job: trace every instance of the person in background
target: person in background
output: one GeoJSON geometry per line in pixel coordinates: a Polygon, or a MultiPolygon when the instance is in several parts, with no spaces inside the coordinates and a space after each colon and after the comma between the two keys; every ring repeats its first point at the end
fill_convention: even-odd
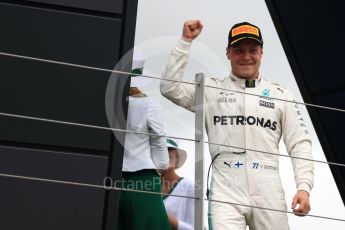
{"type": "MultiPolygon", "coordinates": [[[[186,178],[180,176],[176,174],[176,169],[180,168],[184,163],[186,159],[187,155],[185,151],[179,148],[177,141],[171,138],[167,138],[167,145],[169,153],[169,167],[161,176],[161,180],[162,192],[170,195],[180,195],[185,196],[194,197],[195,192],[194,183],[190,180],[186,178]]],[[[194,199],[170,196],[167,195],[163,197],[164,204],[167,211],[172,230],[194,230],[194,199]]]]}
{"type": "MultiPolygon", "coordinates": [[[[152,136],[128,132],[125,137],[124,154],[123,161],[122,174],[123,178],[121,186],[128,189],[138,190],[161,193],[160,182],[160,178],[157,170],[163,171],[168,168],[169,162],[169,157],[167,149],[165,137],[152,136]]],[[[162,199],[160,195],[156,195],[127,191],[122,191],[120,196],[118,230],[155,230],[170,229],[170,225],[168,219],[162,199]]],[[[129,98],[127,122],[127,130],[156,134],[161,135],[165,135],[164,123],[159,106],[138,88],[147,84],[147,78],[135,76],[131,80],[130,94],[129,98]]],[[[142,73],[145,61],[144,56],[140,53],[135,51],[133,58],[132,72],[136,74],[142,73]]]]}

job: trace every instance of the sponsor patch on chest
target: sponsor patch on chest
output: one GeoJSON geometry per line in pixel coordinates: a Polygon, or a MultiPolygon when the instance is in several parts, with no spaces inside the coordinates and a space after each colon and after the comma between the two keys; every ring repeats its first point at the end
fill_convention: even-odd
{"type": "Polygon", "coordinates": [[[268,102],[263,100],[259,100],[259,105],[265,107],[274,109],[275,105],[274,106],[274,102],[268,102]]]}
{"type": "Polygon", "coordinates": [[[236,98],[235,93],[231,92],[220,92],[218,97],[217,100],[218,103],[236,103],[236,98]]]}
{"type": "Polygon", "coordinates": [[[261,118],[252,116],[247,116],[249,117],[239,115],[235,115],[233,116],[213,116],[213,124],[216,125],[222,125],[220,126],[229,125],[240,125],[259,126],[263,128],[268,128],[274,131],[277,129],[277,124],[279,124],[275,121],[271,121],[270,119],[261,118]]]}

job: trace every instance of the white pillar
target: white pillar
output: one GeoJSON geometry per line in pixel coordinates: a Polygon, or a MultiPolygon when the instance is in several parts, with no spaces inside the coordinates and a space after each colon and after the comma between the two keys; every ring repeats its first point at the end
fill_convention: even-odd
{"type": "Polygon", "coordinates": [[[204,230],[205,223],[204,222],[204,193],[205,189],[204,178],[204,144],[205,110],[205,77],[203,73],[200,73],[195,76],[195,83],[197,84],[195,87],[195,139],[199,141],[195,141],[195,196],[199,198],[198,200],[195,200],[195,230],[204,230]]]}

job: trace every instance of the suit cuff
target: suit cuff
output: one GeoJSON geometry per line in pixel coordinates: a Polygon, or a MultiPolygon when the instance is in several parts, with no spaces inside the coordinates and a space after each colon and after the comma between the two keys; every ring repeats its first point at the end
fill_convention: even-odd
{"type": "Polygon", "coordinates": [[[188,53],[191,47],[192,43],[193,42],[182,41],[184,40],[180,39],[175,48],[179,51],[184,53],[188,53]]]}
{"type": "Polygon", "coordinates": [[[309,196],[310,194],[311,189],[310,186],[306,183],[300,183],[299,185],[298,183],[297,190],[300,191],[300,190],[308,192],[309,196]]]}

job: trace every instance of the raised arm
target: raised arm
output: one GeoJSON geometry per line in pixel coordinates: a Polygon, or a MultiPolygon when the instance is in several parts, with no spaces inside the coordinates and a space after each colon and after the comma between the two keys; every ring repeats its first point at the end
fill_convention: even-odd
{"type": "MultiPolygon", "coordinates": [[[[166,79],[175,80],[183,80],[183,75],[185,71],[188,61],[188,54],[193,40],[200,34],[202,29],[202,23],[198,20],[189,20],[184,23],[183,30],[182,38],[181,39],[171,52],[164,72],[162,77],[166,79]]],[[[177,82],[170,81],[166,81],[162,80],[160,86],[160,90],[163,96],[170,100],[176,104],[185,108],[193,112],[195,87],[194,85],[177,82]]]]}

